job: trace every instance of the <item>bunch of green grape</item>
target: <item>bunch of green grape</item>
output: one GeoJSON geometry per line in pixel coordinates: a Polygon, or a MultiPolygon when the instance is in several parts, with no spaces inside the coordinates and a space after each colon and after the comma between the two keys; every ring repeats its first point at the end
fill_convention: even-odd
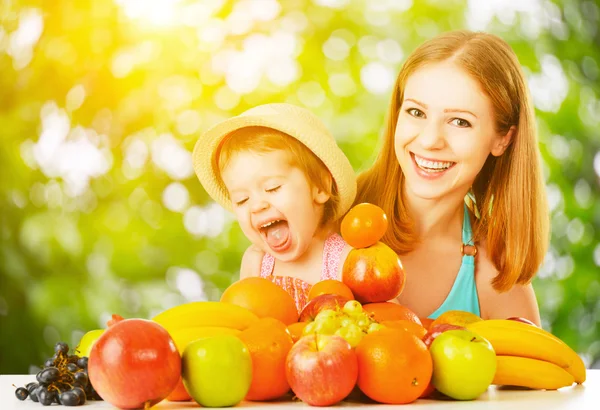
{"type": "Polygon", "coordinates": [[[364,311],[361,304],[355,300],[350,300],[340,309],[324,309],[317,314],[313,322],[308,323],[303,330],[303,336],[316,333],[326,335],[338,335],[345,339],[353,348],[357,346],[365,335],[379,330],[384,327],[375,321],[368,313],[364,311]]]}

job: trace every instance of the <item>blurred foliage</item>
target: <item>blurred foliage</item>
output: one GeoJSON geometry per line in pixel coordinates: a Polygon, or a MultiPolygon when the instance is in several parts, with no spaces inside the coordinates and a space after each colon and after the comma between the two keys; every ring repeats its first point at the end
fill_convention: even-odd
{"type": "Polygon", "coordinates": [[[50,355],[55,341],[76,342],[85,331],[102,326],[113,311],[127,317],[149,317],[163,309],[188,300],[218,299],[222,291],[237,278],[240,258],[248,243],[230,215],[211,202],[193,174],[190,154],[198,134],[214,123],[259,103],[285,101],[309,107],[327,123],[358,172],[373,161],[393,82],[404,59],[418,44],[442,31],[463,28],[495,32],[512,45],[526,71],[536,105],[552,215],[552,246],[544,265],[534,282],[545,326],[582,354],[588,364],[598,367],[600,360],[600,207],[599,188],[600,160],[600,57],[599,8],[597,2],[576,0],[481,1],[339,0],[178,1],[174,0],[5,1],[0,2],[0,165],[0,373],[24,373],[50,355]]]}

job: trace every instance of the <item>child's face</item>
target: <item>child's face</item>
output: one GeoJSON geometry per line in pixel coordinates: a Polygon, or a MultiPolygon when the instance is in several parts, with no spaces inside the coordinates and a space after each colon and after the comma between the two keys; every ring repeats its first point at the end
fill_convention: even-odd
{"type": "Polygon", "coordinates": [[[490,100],[481,90],[480,85],[455,64],[448,61],[437,64],[423,67],[409,77],[404,90],[404,99],[399,113],[395,137],[395,147],[396,155],[406,179],[407,194],[426,199],[434,199],[453,192],[465,194],[482,168],[489,155],[501,155],[509,141],[508,136],[498,135],[494,129],[493,108],[490,100]]]}
{"type": "Polygon", "coordinates": [[[291,164],[289,154],[281,150],[276,150],[265,153],[243,152],[235,153],[221,173],[222,178],[231,198],[233,208],[242,230],[249,240],[266,252],[281,260],[288,261],[296,260],[308,249],[319,226],[324,204],[329,198],[328,194],[311,185],[302,171],[297,167],[291,164]]]}

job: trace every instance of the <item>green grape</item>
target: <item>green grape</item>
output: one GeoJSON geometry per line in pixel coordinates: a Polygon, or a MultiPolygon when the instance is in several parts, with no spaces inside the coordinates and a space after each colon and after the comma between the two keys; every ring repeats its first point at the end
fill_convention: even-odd
{"type": "Polygon", "coordinates": [[[313,321],[313,322],[308,323],[304,328],[302,332],[303,337],[304,336],[309,335],[315,333],[316,322],[313,321]]]}
{"type": "Polygon", "coordinates": [[[355,320],[354,319],[350,317],[345,315],[340,320],[340,327],[344,328],[352,324],[355,324],[355,320]]]}
{"type": "Polygon", "coordinates": [[[349,343],[351,347],[355,348],[360,342],[363,338],[364,334],[360,328],[354,324],[349,325],[349,326],[339,329],[335,334],[344,338],[349,343]]]}
{"type": "Polygon", "coordinates": [[[371,323],[370,317],[366,314],[364,313],[359,314],[361,315],[356,316],[356,322],[357,326],[364,330],[368,328],[371,323]]]}
{"type": "Polygon", "coordinates": [[[335,331],[339,329],[339,319],[335,318],[326,319],[316,322],[315,330],[318,334],[329,335],[334,335],[335,331]]]}
{"type": "Polygon", "coordinates": [[[370,324],[367,330],[367,334],[368,332],[369,334],[380,330],[384,328],[384,326],[378,323],[375,322],[370,324]]]}
{"type": "Polygon", "coordinates": [[[358,301],[354,300],[349,300],[351,301],[346,302],[342,310],[343,312],[348,314],[349,315],[354,315],[360,313],[363,311],[362,306],[358,301]]]}
{"type": "Polygon", "coordinates": [[[324,309],[317,314],[314,320],[316,322],[324,321],[328,320],[332,318],[338,318],[340,314],[334,310],[330,309],[324,309]]]}

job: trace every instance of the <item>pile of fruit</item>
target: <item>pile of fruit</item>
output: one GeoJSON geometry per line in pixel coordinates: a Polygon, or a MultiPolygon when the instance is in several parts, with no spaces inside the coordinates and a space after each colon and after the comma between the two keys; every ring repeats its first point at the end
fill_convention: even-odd
{"type": "Polygon", "coordinates": [[[234,406],[243,400],[260,401],[283,399],[290,393],[308,404],[318,406],[332,405],[355,393],[380,403],[403,404],[440,395],[458,400],[475,400],[493,384],[553,390],[585,381],[585,367],[580,357],[561,340],[525,319],[483,320],[470,312],[448,311],[434,320],[419,317],[408,308],[391,302],[404,289],[405,273],[396,254],[379,241],[387,229],[387,221],[382,210],[369,204],[362,204],[352,209],[342,223],[342,236],[353,247],[343,267],[343,281],[327,280],[315,284],[310,291],[307,305],[298,313],[293,297],[269,280],[255,277],[240,280],[227,288],[219,302],[192,302],[168,309],[150,320],[113,317],[107,329],[87,332],[78,348],[89,351],[89,378],[100,397],[119,408],[147,408],[163,400],[182,401],[194,400],[204,407],[234,406]]]}
{"type": "Polygon", "coordinates": [[[88,376],[88,357],[75,354],[69,355],[69,346],[63,342],[58,342],[55,346],[55,353],[53,357],[46,360],[42,369],[36,376],[37,382],[28,383],[25,387],[16,388],[15,395],[20,400],[25,400],[29,397],[32,401],[37,402],[45,406],[55,403],[67,406],[76,406],[85,404],[86,400],[102,400],[90,382],[88,376]]]}

